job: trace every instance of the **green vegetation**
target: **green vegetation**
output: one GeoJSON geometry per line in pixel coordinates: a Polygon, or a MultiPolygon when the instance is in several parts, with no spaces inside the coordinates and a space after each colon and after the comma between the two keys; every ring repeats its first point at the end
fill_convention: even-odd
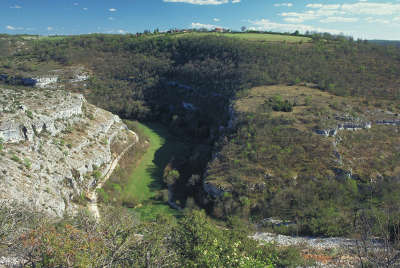
{"type": "Polygon", "coordinates": [[[27,110],[25,112],[27,116],[31,119],[33,119],[33,115],[31,111],[27,110]]]}
{"type": "Polygon", "coordinates": [[[27,169],[30,169],[32,165],[31,161],[27,158],[24,158],[24,164],[27,169]]]}
{"type": "MultiPolygon", "coordinates": [[[[248,92],[247,96],[236,100],[237,128],[229,135],[221,148],[219,157],[211,163],[206,180],[228,192],[216,200],[212,212],[214,216],[224,219],[234,215],[256,222],[269,217],[276,217],[297,223],[288,230],[281,229],[284,233],[333,236],[351,235],[355,229],[354,222],[358,214],[381,209],[389,205],[394,218],[400,212],[394,205],[397,201],[396,193],[400,191],[399,184],[396,178],[399,174],[398,164],[400,159],[396,149],[400,141],[400,137],[393,127],[376,125],[371,128],[357,131],[339,131],[335,137],[329,137],[313,134],[315,129],[328,129],[335,128],[343,122],[341,118],[349,115],[357,120],[374,121],[382,115],[376,113],[372,115],[368,114],[375,104],[365,104],[361,99],[352,97],[338,97],[319,90],[301,86],[271,86],[254,88],[248,92]],[[296,104],[290,113],[278,107],[284,107],[288,102],[296,104]]],[[[391,102],[378,101],[384,106],[391,102]]]]}
{"type": "MultiPolygon", "coordinates": [[[[117,171],[115,175],[113,174],[109,181],[104,187],[106,193],[110,192],[111,196],[107,199],[112,199],[118,196],[121,200],[122,205],[133,208],[137,212],[144,218],[148,219],[152,219],[159,214],[171,214],[175,215],[177,212],[169,207],[165,200],[158,200],[163,191],[166,187],[163,183],[163,173],[164,169],[173,157],[183,152],[185,145],[177,140],[169,134],[166,128],[159,124],[150,123],[148,124],[135,123],[133,128],[139,132],[142,145],[147,146],[142,155],[137,155],[137,160],[130,163],[131,167],[127,166],[126,169],[130,172],[117,171]]],[[[180,177],[178,172],[178,176],[176,180],[180,177]]]]}
{"type": "MultiPolygon", "coordinates": [[[[19,222],[17,226],[13,224],[7,225],[16,228],[23,224],[25,225],[17,239],[10,237],[8,241],[22,248],[20,253],[27,261],[26,266],[43,267],[155,267],[161,266],[176,267],[295,267],[305,264],[298,249],[293,248],[277,249],[271,245],[261,246],[255,241],[248,238],[244,229],[239,231],[223,230],[218,228],[208,220],[204,212],[200,211],[194,211],[180,220],[168,217],[159,217],[152,223],[141,222],[125,211],[107,208],[100,222],[96,221],[85,213],[81,212],[74,218],[66,219],[54,224],[46,222],[42,216],[29,216],[19,212],[15,218],[4,218],[0,212],[0,217],[5,219],[7,223],[19,222]],[[30,220],[21,222],[21,218],[30,220]]],[[[1,225],[1,231],[7,229],[1,225]]]]}
{"type": "Polygon", "coordinates": [[[305,37],[289,35],[272,34],[262,33],[225,33],[227,34],[223,34],[223,36],[243,39],[251,41],[255,41],[274,42],[287,42],[291,43],[306,42],[310,42],[312,39],[309,37],[305,37]]]}
{"type": "Polygon", "coordinates": [[[17,155],[13,154],[12,153],[11,160],[12,160],[18,163],[22,162],[21,161],[19,157],[17,155]]]}
{"type": "Polygon", "coordinates": [[[248,41],[267,42],[280,42],[297,43],[310,42],[313,40],[309,37],[297,36],[286,34],[280,34],[258,33],[205,33],[198,32],[194,33],[187,33],[174,35],[177,37],[200,36],[207,36],[205,35],[218,36],[223,37],[236,38],[248,41]]]}
{"type": "Polygon", "coordinates": [[[265,102],[265,106],[270,107],[275,111],[290,112],[292,112],[293,108],[293,104],[292,104],[287,100],[283,100],[281,96],[279,95],[275,95],[277,96],[274,96],[267,101],[265,102]]]}

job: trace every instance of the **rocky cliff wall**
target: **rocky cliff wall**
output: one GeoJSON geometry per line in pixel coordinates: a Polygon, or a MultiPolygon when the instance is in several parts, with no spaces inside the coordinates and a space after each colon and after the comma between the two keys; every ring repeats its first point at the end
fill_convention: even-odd
{"type": "Polygon", "coordinates": [[[135,137],[130,133],[119,117],[87,103],[82,95],[59,90],[35,89],[0,88],[0,140],[1,144],[0,149],[0,200],[11,202],[16,201],[53,216],[62,216],[67,213],[73,213],[84,200],[87,192],[95,187],[98,182],[107,170],[110,164],[120,153],[117,148],[123,148],[134,141],[135,137]]]}

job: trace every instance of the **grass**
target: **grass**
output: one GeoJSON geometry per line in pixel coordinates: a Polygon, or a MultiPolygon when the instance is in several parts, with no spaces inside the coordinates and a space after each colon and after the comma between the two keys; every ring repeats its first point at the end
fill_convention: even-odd
{"type": "Polygon", "coordinates": [[[105,191],[115,197],[115,194],[119,194],[122,200],[134,200],[135,206],[132,211],[137,212],[143,220],[150,220],[161,214],[163,215],[167,214],[177,216],[179,216],[179,212],[171,208],[163,201],[158,199],[161,193],[167,191],[162,179],[163,170],[173,156],[179,154],[185,148],[184,144],[168,133],[166,127],[156,123],[149,123],[145,124],[136,122],[132,124],[127,125],[133,127],[135,132],[139,134],[141,144],[147,146],[146,150],[141,154],[135,154],[136,160],[128,162],[128,165],[124,165],[124,172],[118,171],[120,179],[111,178],[105,186],[105,191]],[[114,193],[110,191],[114,187],[114,193]],[[120,189],[115,191],[116,187],[120,189]]]}
{"type": "Polygon", "coordinates": [[[287,35],[279,34],[254,33],[185,33],[183,34],[176,34],[176,37],[184,37],[190,35],[211,35],[222,36],[241,39],[244,40],[260,42],[287,42],[291,43],[310,42],[312,39],[308,37],[296,36],[287,35]]]}
{"type": "Polygon", "coordinates": [[[245,33],[224,33],[223,36],[243,39],[251,41],[255,41],[274,42],[282,42],[284,41],[293,43],[302,42],[310,42],[311,38],[307,37],[297,36],[285,35],[277,34],[273,34],[245,33]]]}
{"type": "Polygon", "coordinates": [[[159,214],[168,214],[177,215],[177,211],[172,209],[162,201],[155,200],[157,193],[166,188],[165,187],[162,181],[162,176],[164,168],[175,154],[177,154],[184,149],[184,144],[180,142],[170,135],[165,127],[160,124],[151,123],[153,124],[139,124],[138,126],[149,139],[149,146],[146,152],[143,156],[140,163],[131,175],[129,183],[125,189],[126,193],[134,196],[142,205],[134,209],[136,211],[145,219],[153,218],[159,214]]]}

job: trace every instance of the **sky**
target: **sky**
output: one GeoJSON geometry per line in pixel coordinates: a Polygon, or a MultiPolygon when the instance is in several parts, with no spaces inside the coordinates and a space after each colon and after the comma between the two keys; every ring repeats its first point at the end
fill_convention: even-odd
{"type": "Polygon", "coordinates": [[[242,26],[250,29],[285,32],[293,32],[297,30],[301,32],[309,31],[328,32],[335,34],[343,34],[363,39],[377,39],[400,40],[400,0],[280,0],[0,0],[0,33],[17,34],[63,35],[97,33],[133,33],[157,29],[162,31],[174,28],[207,28],[222,27],[234,30],[240,30],[242,26]]]}

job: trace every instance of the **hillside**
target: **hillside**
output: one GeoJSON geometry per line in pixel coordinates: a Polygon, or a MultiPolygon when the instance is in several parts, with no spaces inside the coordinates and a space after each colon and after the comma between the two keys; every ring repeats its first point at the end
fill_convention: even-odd
{"type": "MultiPolygon", "coordinates": [[[[370,193],[368,189],[372,182],[376,188],[387,187],[386,182],[400,177],[399,161],[400,127],[399,107],[386,100],[367,101],[361,98],[335,96],[317,89],[303,86],[270,86],[254,88],[234,102],[234,128],[222,143],[221,149],[206,171],[205,187],[217,199],[213,212],[217,217],[227,217],[233,214],[245,215],[259,220],[269,217],[276,217],[298,222],[300,231],[311,234],[341,235],[351,232],[352,216],[353,212],[372,205],[365,200],[370,193]]],[[[392,195],[398,190],[398,183],[392,183],[390,191],[376,195],[373,206],[380,207],[384,201],[388,205],[396,200],[392,195]]]]}

